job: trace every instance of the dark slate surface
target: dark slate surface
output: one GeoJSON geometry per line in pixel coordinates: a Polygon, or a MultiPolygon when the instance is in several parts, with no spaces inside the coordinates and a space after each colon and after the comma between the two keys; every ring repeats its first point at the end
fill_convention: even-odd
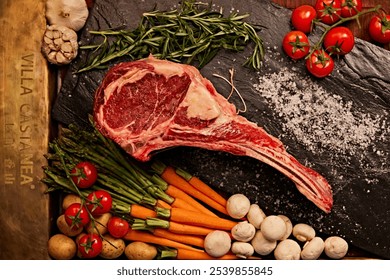
{"type": "MultiPolygon", "coordinates": [[[[334,195],[334,208],[330,214],[324,214],[298,192],[291,181],[265,164],[249,158],[233,156],[229,154],[186,147],[181,147],[162,152],[155,156],[167,162],[179,165],[200,177],[227,195],[239,192],[247,194],[253,203],[257,201],[266,212],[285,214],[296,222],[309,222],[320,232],[342,236],[354,245],[385,258],[390,258],[390,181],[389,177],[390,163],[389,123],[390,101],[390,52],[357,39],[353,52],[336,61],[336,67],[331,76],[321,80],[310,78],[301,62],[292,62],[286,58],[280,46],[284,34],[290,30],[289,19],[290,11],[274,5],[267,1],[215,1],[215,8],[223,7],[226,14],[232,10],[252,14],[247,21],[264,26],[259,33],[264,40],[267,52],[263,69],[259,73],[241,66],[250,51],[250,46],[244,53],[236,54],[222,51],[201,73],[213,82],[219,92],[226,96],[230,91],[229,85],[212,75],[216,73],[228,77],[230,67],[235,69],[235,84],[245,99],[248,110],[242,114],[282,140],[290,153],[325,176],[333,187],[334,195]],[[266,88],[265,82],[271,82],[270,86],[282,83],[280,98],[289,91],[299,91],[309,87],[311,92],[315,93],[320,90],[316,96],[312,97],[313,103],[319,100],[325,104],[327,100],[341,104],[340,113],[330,113],[325,125],[317,127],[308,124],[311,120],[302,121],[304,134],[297,134],[299,126],[292,126],[294,116],[286,112],[265,91],[262,96],[254,87],[257,82],[266,88]],[[356,133],[363,130],[367,146],[353,141],[356,133]],[[344,117],[347,123],[352,118],[356,120],[349,131],[343,122],[344,117]],[[327,135],[316,140],[315,136],[327,131],[327,135]],[[341,147],[346,139],[351,139],[346,148],[341,147]],[[272,73],[277,76],[272,81],[269,77],[272,73]]],[[[88,129],[87,115],[91,112],[94,92],[106,71],[95,71],[77,75],[72,73],[85,58],[83,51],[77,60],[71,65],[63,83],[63,87],[53,107],[53,118],[63,124],[75,123],[88,129]]],[[[152,10],[156,3],[160,11],[178,6],[178,1],[136,1],[126,0],[112,1],[97,0],[88,22],[81,36],[81,43],[89,43],[91,38],[87,31],[122,26],[130,28],[135,27],[142,12],[152,10]]],[[[239,109],[242,105],[236,97],[231,100],[239,109]]],[[[311,40],[316,40],[315,34],[311,40]]]]}

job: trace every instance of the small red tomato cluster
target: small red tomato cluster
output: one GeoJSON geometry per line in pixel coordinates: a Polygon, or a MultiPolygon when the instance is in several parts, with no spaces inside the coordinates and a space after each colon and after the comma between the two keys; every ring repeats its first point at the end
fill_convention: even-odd
{"type": "MultiPolygon", "coordinates": [[[[328,76],[334,70],[334,56],[346,55],[354,49],[355,39],[351,30],[341,24],[350,20],[357,20],[359,16],[372,11],[368,11],[362,12],[362,0],[317,0],[314,6],[308,5],[301,5],[293,10],[291,16],[291,23],[294,30],[287,33],[283,39],[282,46],[284,51],[291,59],[296,60],[305,59],[305,64],[308,71],[314,76],[320,78],[328,76]],[[318,43],[311,47],[308,36],[317,24],[325,24],[323,35],[318,43]]],[[[390,42],[390,15],[381,16],[375,15],[372,19],[369,26],[369,33],[373,40],[379,43],[386,44],[390,42]]]]}
{"type": "MultiPolygon", "coordinates": [[[[102,189],[94,189],[82,199],[80,196],[81,203],[77,202],[70,204],[64,211],[65,220],[69,227],[75,230],[80,229],[88,228],[91,224],[96,223],[95,219],[102,215],[109,213],[112,209],[113,201],[111,194],[107,191],[102,189]]],[[[92,188],[98,177],[98,173],[94,164],[90,162],[80,162],[71,170],[70,174],[73,182],[78,189],[83,190],[92,188]]],[[[87,229],[87,233],[81,235],[77,242],[78,255],[83,258],[95,258],[101,253],[103,245],[102,235],[87,229]]],[[[117,216],[111,216],[108,221],[106,227],[109,234],[116,238],[122,238],[127,232],[129,228],[129,222],[117,216]]]]}

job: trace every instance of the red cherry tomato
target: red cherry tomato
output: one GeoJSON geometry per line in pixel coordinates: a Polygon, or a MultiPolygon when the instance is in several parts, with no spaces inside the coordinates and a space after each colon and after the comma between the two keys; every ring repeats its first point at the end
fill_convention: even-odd
{"type": "Polygon", "coordinates": [[[317,17],[317,15],[316,11],[313,6],[309,5],[301,5],[293,10],[291,17],[291,22],[294,28],[305,33],[310,33],[312,29],[312,24],[313,20],[317,17]]]}
{"type": "Polygon", "coordinates": [[[342,0],[341,3],[341,16],[344,17],[350,17],[355,15],[359,12],[362,11],[362,1],[360,0],[342,0]]]}
{"type": "Polygon", "coordinates": [[[321,78],[328,76],[333,70],[334,68],[334,62],[330,55],[323,50],[315,50],[306,61],[306,67],[311,74],[316,77],[321,78]]]}
{"type": "Polygon", "coordinates": [[[125,220],[117,216],[114,216],[110,218],[107,225],[107,229],[109,233],[112,237],[119,238],[121,238],[125,236],[129,229],[129,223],[125,220]]]}
{"type": "Polygon", "coordinates": [[[375,16],[370,20],[369,27],[369,34],[373,40],[377,42],[382,44],[386,44],[390,42],[390,15],[386,15],[384,16],[375,16]]]}
{"type": "Polygon", "coordinates": [[[90,222],[90,218],[86,208],[79,203],[73,203],[66,208],[64,214],[66,223],[71,227],[75,229],[82,227],[86,225],[90,222]]]}
{"type": "Polygon", "coordinates": [[[96,182],[97,178],[97,170],[95,166],[92,163],[88,162],[80,162],[74,167],[70,173],[71,173],[71,177],[74,183],[80,188],[88,188],[90,187],[96,182]]]}
{"type": "Polygon", "coordinates": [[[354,36],[352,32],[349,28],[340,26],[338,27],[333,28],[325,35],[323,44],[326,51],[331,54],[344,55],[350,52],[353,48],[355,44],[354,36]]]}
{"type": "Polygon", "coordinates": [[[289,31],[285,36],[283,40],[282,45],[283,49],[287,55],[291,58],[296,60],[300,59],[304,57],[309,53],[310,47],[309,41],[307,36],[306,35],[306,34],[301,31],[289,31]]]}
{"type": "Polygon", "coordinates": [[[112,199],[111,194],[104,190],[97,190],[92,192],[87,196],[87,207],[93,216],[94,215],[101,215],[110,211],[112,207],[112,199]]]}
{"type": "Polygon", "coordinates": [[[340,19],[341,11],[341,0],[317,0],[314,7],[317,12],[317,18],[322,22],[326,24],[330,25],[336,22],[340,19]]]}
{"type": "Polygon", "coordinates": [[[101,237],[97,234],[93,233],[89,233],[84,235],[79,239],[77,246],[78,244],[78,251],[80,254],[82,258],[88,258],[88,259],[96,257],[101,253],[103,246],[101,237]]]}

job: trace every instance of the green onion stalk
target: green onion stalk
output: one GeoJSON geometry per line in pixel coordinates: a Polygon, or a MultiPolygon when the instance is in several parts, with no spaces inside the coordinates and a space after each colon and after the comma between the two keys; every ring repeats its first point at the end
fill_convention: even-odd
{"type": "Polygon", "coordinates": [[[128,213],[132,204],[137,204],[154,209],[157,205],[157,200],[162,200],[170,204],[175,199],[165,193],[162,182],[156,183],[152,180],[153,174],[148,173],[134,160],[129,157],[123,150],[110,140],[104,137],[95,129],[92,131],[84,131],[71,124],[68,128],[62,128],[59,134],[61,136],[49,144],[50,151],[46,156],[49,164],[43,168],[46,177],[41,180],[49,186],[47,192],[61,190],[70,193],[75,193],[85,200],[88,193],[87,190],[77,188],[71,177],[70,171],[79,161],[90,161],[95,165],[98,171],[98,178],[95,184],[88,191],[103,189],[109,192],[113,199],[113,211],[121,214],[128,213]]]}

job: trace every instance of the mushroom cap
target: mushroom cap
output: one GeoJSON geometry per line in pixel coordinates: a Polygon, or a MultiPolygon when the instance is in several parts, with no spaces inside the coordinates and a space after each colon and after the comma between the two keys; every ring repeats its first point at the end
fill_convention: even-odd
{"type": "Polygon", "coordinates": [[[254,226],[247,221],[243,221],[238,223],[232,228],[231,232],[233,239],[237,240],[238,241],[247,242],[251,240],[254,236],[256,232],[256,230],[254,226]]]}
{"type": "Polygon", "coordinates": [[[261,231],[266,239],[273,241],[281,240],[281,238],[285,235],[286,231],[286,224],[284,220],[280,217],[275,215],[270,215],[265,218],[261,224],[261,231]]]}
{"type": "Polygon", "coordinates": [[[230,236],[227,232],[219,230],[215,230],[206,235],[204,242],[205,251],[211,256],[214,257],[220,257],[226,254],[230,250],[231,246],[231,240],[230,236]]]}
{"type": "Polygon", "coordinates": [[[247,214],[247,218],[250,224],[251,223],[256,229],[260,229],[260,226],[266,215],[263,211],[258,204],[251,204],[249,210],[247,214]]]}
{"type": "Polygon", "coordinates": [[[264,256],[269,254],[274,250],[277,245],[277,241],[271,241],[265,238],[261,231],[259,229],[251,241],[251,243],[256,253],[257,253],[264,256]]]}
{"type": "Polygon", "coordinates": [[[46,18],[50,25],[60,25],[65,26],[75,31],[79,31],[85,24],[89,14],[89,11],[85,0],[46,0],[46,18]]]}
{"type": "Polygon", "coordinates": [[[251,256],[254,254],[254,250],[253,246],[249,243],[245,242],[237,241],[232,243],[231,249],[232,253],[241,258],[246,258],[251,256]]]}
{"type": "Polygon", "coordinates": [[[286,216],[284,215],[277,215],[285,221],[286,227],[286,231],[284,235],[281,239],[281,240],[285,240],[286,239],[291,235],[293,227],[291,220],[286,216]]]}
{"type": "Polygon", "coordinates": [[[294,237],[298,240],[303,242],[308,241],[309,241],[315,237],[316,233],[313,227],[307,224],[301,223],[294,225],[292,233],[294,237]]]}
{"type": "Polygon", "coordinates": [[[245,217],[245,216],[248,212],[251,204],[249,199],[243,194],[238,193],[233,195],[228,198],[226,206],[226,209],[229,215],[233,218],[239,219],[245,217]]]}
{"type": "Polygon", "coordinates": [[[301,253],[301,259],[306,260],[313,260],[318,259],[324,250],[324,242],[322,238],[318,237],[314,237],[313,239],[309,241],[304,245],[302,250],[301,253]]]}
{"type": "Polygon", "coordinates": [[[301,249],[299,245],[295,240],[289,239],[285,239],[278,244],[275,249],[274,254],[276,260],[298,260],[300,259],[301,249]]]}
{"type": "Polygon", "coordinates": [[[348,243],[342,238],[338,236],[331,236],[326,239],[324,245],[325,254],[330,258],[335,259],[340,259],[344,257],[347,254],[348,250],[348,243]]]}

